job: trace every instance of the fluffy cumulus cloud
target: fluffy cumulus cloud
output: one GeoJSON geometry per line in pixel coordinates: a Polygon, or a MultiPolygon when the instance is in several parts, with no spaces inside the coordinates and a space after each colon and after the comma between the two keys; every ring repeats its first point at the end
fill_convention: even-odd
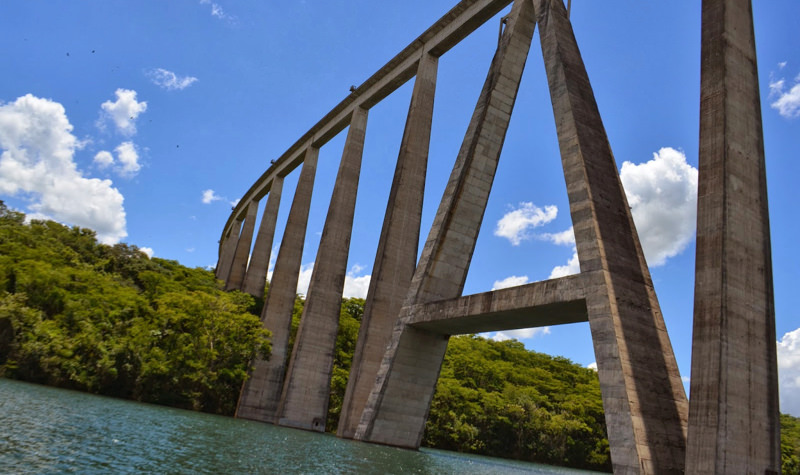
{"type": "Polygon", "coordinates": [[[215,201],[218,201],[223,199],[215,193],[213,189],[208,189],[203,191],[202,196],[202,203],[207,204],[209,204],[215,201]]]}
{"type": "Polygon", "coordinates": [[[517,208],[511,210],[507,213],[498,221],[494,234],[497,236],[506,238],[515,246],[519,245],[522,241],[533,237],[532,229],[539,227],[555,219],[558,211],[556,206],[550,205],[540,208],[530,202],[521,202],[517,208]]]}
{"type": "MultiPolygon", "coordinates": [[[[782,116],[788,119],[800,117],[800,74],[794,78],[793,83],[790,87],[784,78],[775,79],[771,79],[769,86],[770,88],[771,107],[776,110],[782,116]]],[[[787,62],[782,62],[778,64],[779,70],[785,69],[787,62]]]]}
{"type": "Polygon", "coordinates": [[[650,266],[663,265],[667,259],[683,251],[691,240],[696,228],[697,186],[698,174],[697,169],[688,164],[684,153],[666,146],[655,153],[650,161],[637,165],[630,162],[623,163],[620,174],[646,259],[650,266]]]}
{"type": "Polygon", "coordinates": [[[100,105],[106,118],[111,120],[115,125],[118,131],[126,136],[133,136],[136,132],[136,127],[135,122],[140,114],[144,113],[147,109],[147,101],[137,101],[137,92],[133,90],[123,89],[120,88],[115,91],[116,101],[106,101],[100,105]]]}
{"type": "Polygon", "coordinates": [[[152,248],[148,247],[140,247],[139,250],[146,254],[149,258],[152,258],[154,254],[154,252],[152,248]]]}
{"type": "Polygon", "coordinates": [[[574,251],[572,256],[566,265],[554,267],[549,276],[550,280],[551,279],[568,276],[569,275],[578,274],[580,271],[579,261],[577,251],[574,251]]]}
{"type": "MultiPolygon", "coordinates": [[[[354,265],[348,272],[345,278],[343,293],[343,297],[347,298],[351,297],[366,298],[368,292],[371,275],[356,275],[364,269],[358,265],[354,265]]],[[[313,272],[314,264],[311,263],[301,266],[296,292],[305,296],[308,292],[313,272]]],[[[268,272],[268,278],[272,279],[272,273],[268,272]]]]}
{"type": "Polygon", "coordinates": [[[114,149],[117,155],[116,161],[110,152],[104,150],[97,153],[94,157],[93,162],[101,169],[106,169],[115,164],[114,170],[118,175],[126,178],[130,178],[136,175],[141,168],[139,161],[139,156],[135,145],[129,141],[125,141],[114,149]]]}
{"type": "Polygon", "coordinates": [[[180,76],[173,72],[162,68],[156,68],[147,72],[147,75],[153,83],[166,90],[182,90],[188,87],[198,80],[196,77],[188,76],[180,76]]]}
{"type": "MultiPolygon", "coordinates": [[[[64,107],[59,103],[28,94],[10,103],[0,105],[0,193],[21,197],[29,201],[30,216],[34,218],[46,218],[93,229],[97,232],[99,240],[105,243],[116,243],[127,235],[122,193],[112,186],[112,181],[84,177],[74,162],[74,155],[82,145],[72,133],[73,127],[68,120],[64,107]]],[[[101,155],[101,163],[109,157],[101,155]]]]}
{"type": "Polygon", "coordinates": [[[519,276],[513,275],[501,280],[495,281],[491,290],[496,290],[513,287],[519,286],[525,284],[529,282],[529,278],[527,275],[519,276]]]}
{"type": "Polygon", "coordinates": [[[780,411],[800,418],[800,328],[790,332],[785,334],[777,343],[778,365],[780,393],[780,411]]]}

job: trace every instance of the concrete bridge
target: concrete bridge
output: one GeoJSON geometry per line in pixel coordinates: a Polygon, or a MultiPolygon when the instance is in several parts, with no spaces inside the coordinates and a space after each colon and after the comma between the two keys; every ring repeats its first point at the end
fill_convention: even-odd
{"type": "Polygon", "coordinates": [[[247,191],[223,227],[217,273],[227,286],[262,297],[284,177],[300,167],[299,177],[261,319],[273,335],[270,361],[258,361],[241,394],[236,416],[319,432],[325,430],[330,378],[369,109],[413,77],[414,87],[337,434],[342,437],[408,448],[419,447],[449,335],[588,321],[592,334],[615,473],[778,473],[780,466],[777,379],[772,278],[759,93],[750,0],[703,0],[699,198],[691,405],[687,401],[655,292],[584,65],[563,0],[516,0],[502,22],[497,49],[421,255],[417,256],[438,59],[482,24],[506,8],[512,0],[463,0],[347,97],[281,155],[247,191]],[[461,296],[534,31],[538,25],[581,271],[576,275],[481,294],[461,296]],[[346,128],[347,136],[296,340],[290,356],[287,352],[292,314],[319,149],[346,128]],[[254,231],[260,201],[267,198],[258,233],[254,231]]]}

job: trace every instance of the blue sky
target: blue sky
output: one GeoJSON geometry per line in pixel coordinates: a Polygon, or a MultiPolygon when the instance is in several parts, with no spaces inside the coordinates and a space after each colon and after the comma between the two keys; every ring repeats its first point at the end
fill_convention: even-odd
{"type": "MultiPolygon", "coordinates": [[[[216,264],[217,242],[232,205],[265,169],[321,117],[454,5],[453,0],[244,2],[196,0],[150,1],[89,0],[80,2],[1,2],[0,7],[0,62],[0,199],[28,214],[95,229],[105,243],[123,241],[192,267],[216,264]]],[[[700,2],[605,2],[573,0],[571,13],[575,31],[632,207],[682,374],[688,381],[690,367],[699,99],[700,2]]],[[[465,291],[469,294],[575,271],[568,210],[551,108],[537,34],[532,47],[465,291]]],[[[794,246],[798,231],[795,208],[798,199],[796,150],[800,149],[800,42],[794,24],[800,13],[797,0],[754,2],[770,204],[782,410],[800,417],[800,324],[791,297],[800,273],[794,246]]],[[[425,239],[496,45],[499,19],[495,18],[441,58],[421,238],[425,239]]],[[[411,81],[370,111],[345,293],[363,297],[368,283],[411,92],[411,81]]],[[[344,132],[322,147],[307,236],[301,287],[310,276],[344,140],[344,132]]],[[[587,323],[489,336],[518,338],[532,349],[569,358],[585,366],[595,362],[587,323]]],[[[286,179],[275,239],[280,239],[299,170],[286,179]]]]}

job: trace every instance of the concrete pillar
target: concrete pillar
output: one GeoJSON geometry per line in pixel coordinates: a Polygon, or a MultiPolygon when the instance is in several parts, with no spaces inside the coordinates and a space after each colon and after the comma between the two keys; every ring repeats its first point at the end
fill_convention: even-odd
{"type": "Polygon", "coordinates": [[[553,107],[581,271],[594,272],[600,277],[586,289],[586,303],[597,361],[614,473],[683,473],[688,404],[646,262],[644,258],[615,162],[563,1],[557,0],[534,0],[553,107]]]}
{"type": "Polygon", "coordinates": [[[318,251],[299,329],[296,337],[279,407],[278,416],[280,425],[318,431],[325,430],[334,353],[348,256],[367,120],[367,110],[358,107],[353,111],[341,161],[318,251]]]}
{"type": "Polygon", "coordinates": [[[242,287],[243,291],[258,298],[263,297],[264,290],[271,252],[284,179],[280,176],[276,176],[272,181],[267,201],[248,267],[245,279],[242,287]]]}
{"type": "Polygon", "coordinates": [[[271,331],[271,356],[267,362],[256,358],[248,380],[244,383],[237,406],[236,417],[274,423],[283,384],[292,317],[308,219],[319,151],[317,148],[309,148],[306,152],[304,161],[278,254],[270,286],[261,317],[264,327],[271,331]]]}
{"type": "Polygon", "coordinates": [[[236,249],[242,225],[243,218],[235,220],[222,245],[222,250],[215,272],[216,278],[226,282],[230,273],[231,266],[236,249]]]}
{"type": "Polygon", "coordinates": [[[431,128],[436,82],[438,59],[424,52],[419,64],[406,123],[373,270],[341,413],[337,433],[339,437],[352,438],[355,434],[365,405],[373,386],[380,365],[409,286],[416,264],[431,128]]]}
{"type": "Polygon", "coordinates": [[[702,33],[698,212],[690,413],[686,471],[695,474],[742,473],[779,473],[781,468],[775,321],[765,161],[751,0],[704,0],[702,4],[702,33]]]}
{"type": "Polygon", "coordinates": [[[432,227],[413,277],[404,306],[379,370],[377,380],[366,405],[355,438],[361,440],[411,448],[419,447],[439,372],[449,337],[416,329],[402,322],[403,314],[410,305],[457,297],[461,295],[518,89],[535,26],[532,3],[528,0],[515,2],[469,126],[432,227]]]}
{"type": "Polygon", "coordinates": [[[226,281],[226,290],[237,290],[241,289],[249,259],[253,233],[258,209],[258,201],[252,201],[248,205],[244,222],[241,228],[241,233],[238,240],[229,275],[226,281]]]}

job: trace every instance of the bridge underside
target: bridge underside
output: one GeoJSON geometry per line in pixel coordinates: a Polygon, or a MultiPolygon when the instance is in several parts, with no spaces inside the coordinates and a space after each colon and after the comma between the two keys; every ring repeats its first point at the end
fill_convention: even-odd
{"type": "Polygon", "coordinates": [[[646,263],[595,98],[562,0],[516,0],[503,21],[498,45],[421,256],[417,251],[439,57],[512,2],[508,0],[463,0],[344,100],[275,161],[237,205],[223,231],[217,273],[229,289],[237,288],[261,296],[284,177],[303,164],[261,319],[273,333],[271,360],[257,362],[241,394],[236,416],[317,431],[325,430],[334,348],[369,109],[411,78],[416,78],[337,434],[342,437],[409,448],[418,448],[450,335],[589,321],[592,334],[615,473],[713,473],[746,466],[754,474],[778,469],[776,364],[766,189],[750,0],[703,0],[703,66],[697,282],[691,413],[646,263]],[[538,25],[580,266],[581,274],[473,295],[461,296],[533,36],[538,25]],[[319,148],[348,126],[348,133],[296,341],[289,354],[291,318],[319,148]],[[269,195],[252,254],[250,250],[258,202],[269,195]],[[723,381],[742,379],[750,384],[744,396],[723,381]],[[755,341],[745,349],[728,344],[738,338],[755,341]],[[755,276],[750,280],[730,277],[743,274],[755,276]],[[732,218],[731,209],[747,211],[732,218]],[[729,296],[747,295],[747,302],[729,296]]]}

